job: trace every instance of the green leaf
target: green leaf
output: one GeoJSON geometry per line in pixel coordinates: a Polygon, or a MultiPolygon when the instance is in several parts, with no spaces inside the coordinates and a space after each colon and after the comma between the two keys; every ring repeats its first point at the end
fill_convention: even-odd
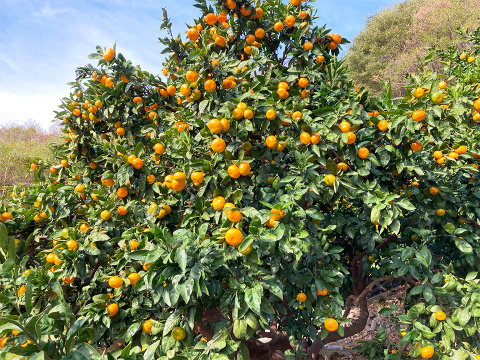
{"type": "Polygon", "coordinates": [[[399,206],[406,210],[410,211],[414,211],[416,208],[409,200],[405,199],[401,199],[401,200],[395,202],[395,205],[399,206]]]}
{"type": "Polygon", "coordinates": [[[262,291],[261,291],[256,287],[254,288],[250,288],[245,291],[245,301],[249,307],[251,309],[259,315],[260,315],[260,309],[262,297],[262,291]]]}
{"type": "Polygon", "coordinates": [[[479,272],[470,272],[470,274],[469,272],[465,278],[466,281],[470,281],[475,279],[477,277],[478,273],[479,272]]]}
{"type": "Polygon", "coordinates": [[[179,322],[180,320],[180,314],[177,312],[173,312],[165,322],[165,326],[163,331],[163,335],[164,337],[168,335],[179,322]]]}
{"type": "Polygon", "coordinates": [[[246,320],[240,320],[238,319],[234,321],[233,326],[233,333],[234,335],[237,339],[241,339],[245,338],[247,330],[247,324],[246,320]]]}
{"type": "Polygon", "coordinates": [[[237,355],[236,360],[250,360],[250,356],[248,348],[245,344],[241,343],[237,351],[237,355]]]}
{"type": "Polygon", "coordinates": [[[429,267],[432,259],[432,256],[430,252],[426,247],[423,247],[415,254],[418,260],[427,268],[429,267]]]}
{"type": "Polygon", "coordinates": [[[177,248],[176,255],[176,259],[178,264],[182,270],[183,271],[185,271],[187,263],[187,253],[185,249],[183,249],[177,248]]]}
{"type": "Polygon", "coordinates": [[[6,259],[6,255],[8,251],[8,235],[6,226],[2,223],[0,223],[0,252],[2,255],[4,259],[6,259]]]}
{"type": "Polygon", "coordinates": [[[458,313],[458,322],[461,326],[465,326],[469,321],[471,317],[471,313],[470,309],[466,308],[465,308],[458,313]]]}
{"type": "Polygon", "coordinates": [[[125,334],[125,340],[127,343],[130,342],[132,338],[135,334],[140,328],[141,327],[141,323],[139,322],[135,322],[129,326],[125,334]]]}
{"type": "Polygon", "coordinates": [[[84,326],[89,323],[88,322],[88,318],[84,317],[77,320],[69,329],[66,336],[67,340],[65,344],[65,345],[68,349],[71,345],[75,337],[76,336],[83,331],[85,331],[88,327],[84,326]]]}
{"type": "Polygon", "coordinates": [[[454,224],[450,223],[446,223],[448,224],[445,224],[444,228],[447,232],[451,234],[452,233],[455,231],[455,227],[454,224]]]}
{"type": "Polygon", "coordinates": [[[381,214],[381,210],[378,206],[374,206],[371,212],[370,219],[372,223],[378,221],[380,218],[381,214]]]}
{"type": "Polygon", "coordinates": [[[473,249],[471,245],[466,241],[462,239],[456,238],[454,240],[457,247],[460,251],[466,254],[471,254],[473,253],[473,249]]]}
{"type": "Polygon", "coordinates": [[[147,349],[144,354],[143,359],[146,360],[153,360],[155,356],[155,353],[160,343],[160,340],[157,340],[157,341],[151,344],[147,349]]]}

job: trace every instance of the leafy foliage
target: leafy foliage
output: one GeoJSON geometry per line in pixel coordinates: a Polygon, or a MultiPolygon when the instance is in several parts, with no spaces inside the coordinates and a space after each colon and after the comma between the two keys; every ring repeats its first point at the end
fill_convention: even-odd
{"type": "Polygon", "coordinates": [[[479,244],[478,223],[479,196],[477,172],[480,137],[477,127],[480,91],[470,76],[478,71],[478,63],[460,60],[457,52],[441,53],[446,64],[443,75],[428,70],[410,77],[406,98],[393,100],[391,85],[386,82],[382,100],[370,100],[366,91],[353,86],[343,62],[337,60],[338,46],[347,41],[323,28],[313,27],[314,7],[292,0],[288,7],[277,0],[265,0],[256,9],[247,2],[217,1],[211,5],[199,0],[196,4],[204,15],[188,30],[189,42],[172,36],[167,12],[160,27],[168,34],[159,40],[172,52],[163,65],[165,80],[134,66],[112,47],[89,55],[99,63],[78,68],[72,91],[62,102],[57,117],[63,120],[64,144],[57,147],[55,163],[32,159],[36,182],[25,190],[14,186],[1,206],[0,243],[1,278],[0,356],[54,359],[247,359],[281,351],[287,359],[315,358],[324,344],[361,332],[369,315],[365,296],[378,284],[398,278],[412,286],[407,298],[408,312],[395,318],[407,329],[401,345],[410,345],[409,356],[416,357],[429,345],[438,357],[467,358],[478,352],[477,336],[479,244]],[[350,323],[346,316],[354,303],[360,307],[360,317],[350,323]],[[440,308],[447,314],[444,320],[431,319],[440,308]],[[257,340],[264,335],[274,337],[267,345],[257,340]]]}
{"type": "MultiPolygon", "coordinates": [[[[371,91],[378,93],[382,91],[383,87],[381,80],[390,79],[394,94],[400,96],[404,95],[403,86],[409,82],[403,77],[407,74],[416,72],[418,67],[424,65],[423,59],[429,53],[429,49],[433,44],[444,50],[453,45],[460,51],[466,47],[467,43],[462,38],[457,29],[464,31],[475,29],[478,22],[478,0],[436,0],[432,1],[418,0],[407,0],[385,9],[370,17],[364,30],[355,37],[345,59],[357,86],[364,86],[371,91]]],[[[437,57],[434,62],[430,63],[430,67],[436,71],[440,71],[442,67],[437,57]]]]}

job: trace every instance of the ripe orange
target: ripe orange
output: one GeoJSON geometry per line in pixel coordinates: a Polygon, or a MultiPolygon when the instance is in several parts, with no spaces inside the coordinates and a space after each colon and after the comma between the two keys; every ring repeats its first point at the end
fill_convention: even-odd
{"type": "Polygon", "coordinates": [[[333,50],[337,49],[337,45],[336,43],[332,41],[333,42],[330,42],[327,46],[328,49],[333,50]]]}
{"type": "Polygon", "coordinates": [[[344,133],[348,133],[349,131],[351,126],[350,123],[346,122],[347,121],[342,121],[339,125],[340,131],[344,133]]]}
{"type": "Polygon", "coordinates": [[[11,220],[13,219],[13,215],[9,212],[5,212],[0,215],[0,220],[3,222],[7,220],[11,220]]]}
{"type": "Polygon", "coordinates": [[[220,138],[217,138],[213,140],[211,146],[212,150],[216,153],[220,153],[224,151],[226,147],[226,144],[224,140],[220,138]]]}
{"type": "Polygon", "coordinates": [[[313,133],[315,134],[312,134],[310,139],[312,144],[318,144],[320,141],[320,135],[317,133],[313,133]]]}
{"type": "Polygon", "coordinates": [[[295,25],[295,17],[292,15],[288,15],[285,19],[285,24],[290,27],[291,27],[295,25]]]}
{"type": "Polygon", "coordinates": [[[455,149],[455,152],[458,154],[463,154],[467,152],[467,148],[466,147],[462,145],[455,149]]]}
{"type": "Polygon", "coordinates": [[[446,314],[442,311],[437,311],[435,314],[435,318],[439,321],[444,321],[446,318],[446,314]]]}
{"type": "Polygon", "coordinates": [[[311,141],[311,135],[306,132],[302,132],[300,135],[300,141],[305,145],[309,144],[311,141]]]}
{"type": "Polygon", "coordinates": [[[378,124],[378,126],[377,124],[379,130],[382,131],[386,131],[388,128],[388,122],[385,120],[381,120],[378,124]]]}
{"type": "Polygon", "coordinates": [[[116,132],[118,135],[123,136],[125,133],[125,129],[120,127],[118,128],[117,128],[116,132]]]}
{"type": "Polygon", "coordinates": [[[410,147],[414,151],[418,151],[422,150],[422,144],[419,142],[413,142],[410,147]]]}
{"type": "Polygon", "coordinates": [[[325,329],[330,332],[336,331],[338,328],[338,323],[335,319],[331,318],[327,318],[324,323],[325,329]]]}
{"type": "Polygon", "coordinates": [[[211,80],[206,80],[204,86],[206,91],[211,92],[215,91],[216,89],[216,85],[215,81],[211,80]]]}
{"type": "Polygon", "coordinates": [[[198,80],[199,76],[197,72],[196,71],[188,70],[185,76],[188,82],[189,81],[191,83],[196,82],[198,80]]]}
{"type": "Polygon", "coordinates": [[[277,115],[275,110],[273,109],[269,109],[268,111],[267,109],[266,116],[268,120],[273,120],[275,119],[277,115]]]}
{"type": "Polygon", "coordinates": [[[128,275],[128,279],[131,285],[135,285],[136,282],[140,279],[140,275],[137,273],[130,273],[132,274],[128,275]]]}
{"type": "Polygon", "coordinates": [[[218,20],[217,16],[215,15],[216,14],[210,13],[206,15],[204,19],[205,21],[208,25],[212,25],[216,23],[218,20]]]}
{"type": "Polygon", "coordinates": [[[38,166],[38,164],[34,163],[33,162],[30,166],[30,167],[32,170],[36,170],[38,166]]]}
{"type": "Polygon", "coordinates": [[[265,142],[267,147],[270,149],[275,149],[277,145],[277,140],[275,136],[273,135],[271,135],[267,137],[265,142]]]}
{"type": "Polygon", "coordinates": [[[443,157],[443,153],[442,152],[437,150],[438,151],[436,151],[433,153],[433,157],[438,160],[439,159],[443,157]]]}
{"type": "Polygon", "coordinates": [[[199,184],[203,182],[204,180],[204,176],[202,172],[194,172],[191,174],[191,178],[194,183],[199,184]]]}
{"type": "Polygon", "coordinates": [[[136,169],[141,169],[143,166],[143,161],[139,158],[134,158],[132,162],[132,166],[136,169]]]}
{"type": "Polygon", "coordinates": [[[247,162],[242,162],[239,167],[239,171],[242,176],[246,176],[250,173],[251,169],[250,164],[247,162]]]}
{"type": "Polygon", "coordinates": [[[227,7],[231,10],[235,9],[236,7],[236,2],[233,0],[227,0],[226,3],[227,7]]]}
{"type": "Polygon", "coordinates": [[[264,13],[263,9],[259,8],[254,9],[256,10],[255,16],[257,19],[261,19],[263,17],[264,13]]]}
{"type": "Polygon", "coordinates": [[[118,305],[115,303],[113,303],[107,306],[107,310],[109,314],[109,315],[107,316],[112,317],[118,313],[119,309],[118,305]]]}
{"type": "Polygon", "coordinates": [[[427,359],[432,357],[434,353],[434,349],[433,348],[429,346],[424,346],[426,347],[422,347],[421,352],[421,354],[422,358],[427,359]]]}
{"type": "Polygon", "coordinates": [[[108,281],[109,286],[114,289],[119,288],[123,285],[123,281],[120,277],[116,276],[112,276],[108,281]]]}
{"type": "Polygon", "coordinates": [[[195,41],[199,38],[199,33],[197,29],[195,28],[190,28],[187,32],[187,36],[190,40],[195,41]]]}
{"type": "MultiPolygon", "coordinates": [[[[26,290],[26,286],[24,285],[22,285],[19,289],[17,294],[20,298],[21,297],[25,294],[26,290]]],[[[2,338],[0,341],[0,348],[2,348],[7,339],[8,338],[2,338]]]]}
{"type": "Polygon", "coordinates": [[[338,45],[339,44],[341,43],[342,39],[342,37],[338,34],[334,34],[332,37],[334,43],[338,45]]]}
{"type": "Polygon", "coordinates": [[[320,296],[326,296],[328,294],[328,290],[324,288],[323,289],[322,291],[321,291],[317,289],[317,295],[320,296]]]}
{"type": "Polygon", "coordinates": [[[233,210],[229,210],[225,211],[227,217],[231,222],[236,223],[240,222],[242,219],[242,215],[240,211],[235,209],[233,210]]]}
{"type": "Polygon", "coordinates": [[[107,48],[103,53],[103,57],[105,61],[109,62],[113,60],[115,56],[115,51],[113,49],[109,48],[107,48]]]}
{"type": "Polygon", "coordinates": [[[365,159],[367,158],[369,154],[369,150],[367,148],[363,147],[359,149],[357,154],[361,159],[365,159]]]}
{"type": "Polygon", "coordinates": [[[212,207],[216,210],[221,210],[224,208],[225,204],[225,200],[222,196],[218,196],[214,198],[212,202],[212,207]]]}
{"type": "Polygon", "coordinates": [[[305,88],[307,87],[309,83],[308,79],[304,78],[300,78],[298,82],[298,84],[301,88],[305,88]]]}
{"type": "Polygon", "coordinates": [[[346,163],[342,162],[341,162],[337,164],[337,170],[343,170],[343,172],[346,172],[348,169],[348,165],[346,163]]]}
{"type": "Polygon", "coordinates": [[[233,228],[232,228],[228,230],[225,235],[225,240],[229,245],[236,246],[240,244],[243,240],[243,235],[240,230],[233,228]]]}
{"type": "Polygon", "coordinates": [[[417,122],[419,122],[423,121],[426,117],[426,112],[423,110],[416,110],[412,115],[412,119],[417,122]]]}
{"type": "Polygon", "coordinates": [[[438,195],[439,191],[439,189],[435,187],[431,187],[429,190],[430,194],[436,196],[434,195],[438,195]]]}
{"type": "Polygon", "coordinates": [[[308,41],[303,44],[303,48],[305,51],[309,51],[313,49],[313,44],[310,42],[308,41]]]}
{"type": "Polygon", "coordinates": [[[230,165],[228,168],[228,173],[232,178],[236,179],[240,177],[240,173],[239,168],[235,165],[230,165]]]}
{"type": "Polygon", "coordinates": [[[118,214],[121,215],[126,215],[128,213],[128,209],[125,208],[125,206],[119,206],[117,210],[118,214]]]}
{"type": "Polygon", "coordinates": [[[181,191],[185,188],[186,184],[186,182],[185,181],[173,180],[171,184],[173,190],[177,191],[181,191]]]}
{"type": "Polygon", "coordinates": [[[188,97],[191,93],[191,89],[189,85],[187,84],[182,84],[180,88],[180,91],[181,95],[188,97]]]}
{"type": "Polygon", "coordinates": [[[274,29],[277,32],[281,32],[284,28],[284,24],[281,22],[277,22],[276,24],[275,22],[274,29]]]}
{"type": "Polygon", "coordinates": [[[74,279],[75,281],[75,277],[71,276],[67,276],[69,277],[62,277],[62,281],[66,284],[70,284],[73,283],[74,279]]]}
{"type": "Polygon", "coordinates": [[[80,226],[80,231],[84,233],[85,233],[89,232],[90,226],[88,224],[84,223],[80,226]]]}
{"type": "Polygon", "coordinates": [[[425,93],[424,89],[420,87],[419,87],[415,89],[412,94],[414,97],[418,99],[419,98],[423,97],[425,93]]]}
{"type": "Polygon", "coordinates": [[[150,320],[151,319],[147,320],[143,323],[142,328],[143,332],[147,334],[151,334],[152,329],[152,325],[150,320]]]}
{"type": "Polygon", "coordinates": [[[78,245],[76,241],[74,240],[70,240],[66,242],[67,247],[69,251],[77,250],[78,249],[78,245]]]}
{"type": "Polygon", "coordinates": [[[156,143],[154,146],[154,150],[157,154],[162,155],[165,151],[165,150],[164,146],[160,143],[156,143]]]}
{"type": "Polygon", "coordinates": [[[326,185],[330,187],[333,186],[336,179],[336,177],[335,176],[331,174],[327,174],[325,177],[324,182],[325,180],[326,185]]]}
{"type": "Polygon", "coordinates": [[[293,120],[298,121],[299,121],[303,118],[303,114],[299,111],[295,111],[291,116],[293,120]]]}
{"type": "Polygon", "coordinates": [[[247,108],[244,112],[243,115],[245,119],[252,119],[254,115],[253,111],[252,110],[247,108]]]}
{"type": "Polygon", "coordinates": [[[447,87],[447,83],[444,81],[440,81],[438,85],[440,89],[443,89],[447,87]]]}
{"type": "Polygon", "coordinates": [[[128,194],[128,189],[125,187],[120,187],[117,191],[117,195],[119,198],[123,198],[127,196],[128,194]]]}
{"type": "Polygon", "coordinates": [[[307,297],[305,293],[301,292],[302,293],[298,293],[296,297],[296,298],[299,302],[303,302],[307,300],[307,297]]]}
{"type": "Polygon", "coordinates": [[[261,28],[257,28],[259,29],[256,29],[255,33],[255,37],[259,39],[263,39],[265,35],[265,30],[261,28]]]}
{"type": "Polygon", "coordinates": [[[437,209],[436,211],[436,215],[440,217],[444,216],[445,214],[445,210],[443,209],[437,209]]]}
{"type": "Polygon", "coordinates": [[[221,133],[223,129],[223,127],[221,123],[218,119],[212,119],[208,122],[207,126],[212,133],[217,134],[221,133]]]}
{"type": "Polygon", "coordinates": [[[278,96],[279,94],[280,99],[284,100],[285,99],[289,97],[289,93],[286,89],[282,88],[279,88],[277,91],[278,96]]]}

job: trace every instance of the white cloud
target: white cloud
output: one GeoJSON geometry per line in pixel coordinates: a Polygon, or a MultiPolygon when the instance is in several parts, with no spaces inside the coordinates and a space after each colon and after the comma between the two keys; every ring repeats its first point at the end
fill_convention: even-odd
{"type": "Polygon", "coordinates": [[[51,122],[54,118],[55,114],[52,110],[58,110],[58,104],[60,104],[60,100],[52,94],[15,94],[3,92],[0,92],[0,125],[7,125],[15,123],[24,123],[31,119],[35,120],[43,126],[47,130],[52,123],[51,122]]]}

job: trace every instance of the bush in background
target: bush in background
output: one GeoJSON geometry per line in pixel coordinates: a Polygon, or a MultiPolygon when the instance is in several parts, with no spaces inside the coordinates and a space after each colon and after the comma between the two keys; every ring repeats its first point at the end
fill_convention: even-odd
{"type": "Polygon", "coordinates": [[[53,160],[53,155],[50,144],[59,142],[60,131],[56,125],[52,125],[47,132],[36,122],[31,120],[24,124],[19,124],[15,123],[7,125],[0,125],[0,195],[4,192],[5,187],[20,183],[31,183],[33,180],[33,175],[26,172],[25,170],[30,164],[26,157],[40,157],[48,161],[53,160]]]}
{"type": "MultiPolygon", "coordinates": [[[[457,28],[463,31],[476,28],[480,14],[480,0],[408,0],[388,8],[368,18],[365,29],[355,37],[347,54],[346,60],[354,80],[358,86],[366,86],[370,91],[378,92],[383,89],[382,83],[377,79],[386,79],[391,78],[392,87],[395,95],[403,95],[401,86],[407,83],[404,74],[415,72],[418,66],[423,65],[423,60],[430,46],[435,45],[442,49],[455,44],[459,50],[465,48],[467,44],[462,40],[457,28]]],[[[442,70],[438,59],[429,65],[436,71],[442,70]]]]}

